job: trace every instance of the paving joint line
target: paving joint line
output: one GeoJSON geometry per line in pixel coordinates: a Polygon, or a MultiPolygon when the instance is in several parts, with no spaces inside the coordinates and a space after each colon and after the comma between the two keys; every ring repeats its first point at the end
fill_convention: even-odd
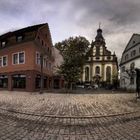
{"type": "Polygon", "coordinates": [[[105,115],[101,115],[89,116],[66,116],[52,115],[48,115],[36,114],[29,112],[31,113],[26,112],[28,113],[24,112],[22,112],[14,110],[10,110],[2,108],[0,108],[0,110],[2,110],[13,113],[26,115],[35,116],[45,117],[52,118],[66,118],[79,119],[83,119],[98,118],[105,118],[109,117],[122,116],[132,114],[139,113],[140,111],[127,112],[114,114],[105,115]]]}

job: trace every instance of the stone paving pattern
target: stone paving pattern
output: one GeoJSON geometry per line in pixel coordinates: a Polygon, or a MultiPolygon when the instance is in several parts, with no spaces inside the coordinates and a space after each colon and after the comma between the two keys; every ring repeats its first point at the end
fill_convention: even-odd
{"type": "Polygon", "coordinates": [[[0,140],[140,140],[140,111],[139,113],[140,105],[140,101],[136,102],[134,94],[75,94],[41,94],[43,95],[35,94],[35,95],[27,93],[19,92],[11,92],[11,93],[2,91],[4,92],[0,92],[0,140]],[[124,113],[127,112],[134,112],[132,113],[122,114],[116,115],[119,113],[124,113]],[[114,116],[107,116],[111,114],[117,114],[114,116]],[[106,115],[104,116],[96,117],[99,115],[106,115]],[[16,112],[13,111],[20,111],[16,112]],[[33,114],[27,114],[32,113],[33,114]]]}

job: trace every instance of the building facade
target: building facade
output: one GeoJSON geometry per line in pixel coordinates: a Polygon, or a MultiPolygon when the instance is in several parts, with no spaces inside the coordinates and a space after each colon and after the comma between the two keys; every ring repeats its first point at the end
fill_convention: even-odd
{"type": "MultiPolygon", "coordinates": [[[[120,87],[123,89],[135,91],[136,89],[136,81],[140,81],[140,77],[136,70],[140,69],[140,34],[133,34],[130,40],[127,45],[122,54],[120,65],[120,87]],[[139,79],[137,79],[138,77],[139,79]]],[[[140,85],[140,82],[139,83],[140,85]]]]}
{"type": "Polygon", "coordinates": [[[53,83],[52,78],[53,70],[52,72],[52,67],[54,59],[52,55],[52,46],[51,35],[49,29],[48,23],[44,23],[46,24],[43,24],[32,26],[18,30],[13,32],[9,32],[0,36],[0,89],[16,90],[33,91],[39,90],[41,85],[40,86],[41,76],[43,72],[43,88],[46,89],[51,88],[53,83]],[[41,62],[43,67],[41,72],[41,62]]]}
{"type": "Polygon", "coordinates": [[[105,84],[103,83],[112,84],[113,82],[113,78],[116,76],[117,79],[118,71],[118,67],[117,58],[115,54],[116,53],[112,54],[107,48],[106,45],[105,40],[102,34],[102,30],[99,28],[97,31],[97,35],[94,42],[92,41],[90,49],[88,53],[87,54],[87,60],[83,67],[82,80],[84,82],[89,82],[95,84],[105,84]]]}

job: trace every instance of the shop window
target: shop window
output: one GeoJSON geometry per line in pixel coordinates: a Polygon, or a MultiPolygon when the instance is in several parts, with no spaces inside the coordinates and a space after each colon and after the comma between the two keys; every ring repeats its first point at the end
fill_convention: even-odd
{"type": "Polygon", "coordinates": [[[0,75],[0,88],[7,88],[8,86],[8,76],[6,75],[0,75]]]}
{"type": "Polygon", "coordinates": [[[39,75],[37,75],[35,81],[35,88],[37,89],[41,87],[41,76],[39,75]]]}
{"type": "Polygon", "coordinates": [[[13,84],[13,88],[19,88],[23,89],[26,88],[26,75],[18,74],[19,75],[14,75],[12,76],[13,84]]]}

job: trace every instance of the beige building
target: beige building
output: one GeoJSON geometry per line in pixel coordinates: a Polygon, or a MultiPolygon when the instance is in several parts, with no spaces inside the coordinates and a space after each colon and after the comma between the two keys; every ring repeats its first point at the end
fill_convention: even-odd
{"type": "Polygon", "coordinates": [[[88,57],[86,62],[84,66],[83,65],[82,82],[89,82],[98,84],[105,83],[112,84],[113,82],[113,78],[117,78],[118,70],[118,65],[117,58],[114,52],[114,54],[113,54],[107,49],[104,37],[102,35],[102,30],[99,28],[97,31],[97,35],[96,35],[94,43],[92,40],[91,46],[89,50],[87,55],[88,57]]]}

